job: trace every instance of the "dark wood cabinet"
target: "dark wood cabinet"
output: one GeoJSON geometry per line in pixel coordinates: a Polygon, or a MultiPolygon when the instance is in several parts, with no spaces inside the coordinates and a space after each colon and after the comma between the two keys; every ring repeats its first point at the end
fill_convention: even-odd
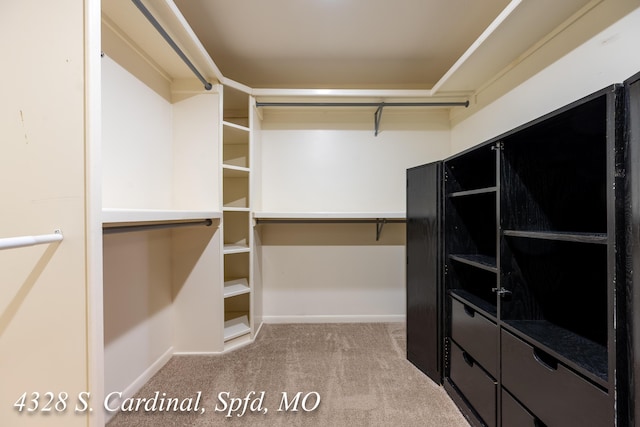
{"type": "MultiPolygon", "coordinates": [[[[442,274],[428,277],[441,292],[435,302],[443,307],[438,328],[443,337],[439,347],[429,347],[433,358],[443,357],[443,385],[473,425],[507,427],[523,425],[546,426],[633,426],[640,386],[634,381],[640,361],[640,325],[640,315],[631,310],[640,293],[632,291],[640,280],[640,237],[640,75],[623,84],[611,86],[441,162],[442,178],[436,175],[419,190],[414,187],[411,197],[434,187],[443,189],[438,224],[441,253],[431,258],[441,263],[442,274]]],[[[408,334],[408,347],[421,346],[408,334]]],[[[416,316],[407,315],[408,332],[416,316]]],[[[415,237],[408,225],[407,244],[415,237]]],[[[408,307],[413,296],[407,289],[408,307]]]]}

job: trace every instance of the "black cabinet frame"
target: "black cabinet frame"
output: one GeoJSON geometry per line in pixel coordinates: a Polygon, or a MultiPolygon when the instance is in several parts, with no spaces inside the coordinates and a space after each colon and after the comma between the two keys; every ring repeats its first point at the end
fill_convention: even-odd
{"type": "MultiPolygon", "coordinates": [[[[498,396],[488,425],[485,419],[492,410],[476,408],[451,377],[463,383],[459,369],[452,376],[450,359],[452,346],[476,364],[473,356],[452,334],[452,303],[456,307],[457,327],[478,327],[463,318],[465,311],[495,324],[497,367],[501,366],[504,333],[522,340],[535,353],[533,359],[552,370],[560,367],[566,378],[577,378],[576,394],[571,400],[579,403],[581,391],[587,396],[598,396],[605,409],[592,422],[633,427],[639,407],[640,386],[634,379],[640,375],[640,315],[632,309],[640,300],[640,291],[634,292],[636,282],[640,286],[640,133],[640,73],[621,85],[612,85],[488,141],[428,167],[439,170],[426,185],[437,189],[438,226],[441,230],[433,247],[441,248],[433,259],[441,264],[441,273],[425,280],[437,280],[439,315],[438,333],[442,338],[434,358],[443,362],[441,376],[431,377],[443,385],[473,425],[509,426],[502,424],[501,392],[508,393],[509,411],[514,411],[513,400],[527,410],[527,398],[535,408],[535,393],[525,393],[523,398],[502,386],[502,374],[491,367],[483,370],[496,382],[498,396]]],[[[539,423],[554,424],[568,414],[546,408],[528,414],[539,423]]],[[[420,282],[412,275],[409,242],[407,281],[420,282]]],[[[408,347],[418,348],[423,344],[408,337],[408,347]]],[[[467,340],[474,335],[472,330],[456,335],[467,340]]],[[[412,193],[407,192],[408,202],[419,193],[414,185],[412,193]]],[[[411,329],[412,318],[408,310],[407,327],[411,329]]],[[[408,226],[407,241],[415,237],[408,226]]],[[[477,350],[478,342],[466,345],[477,350]]],[[[408,289],[408,308],[412,296],[408,289]]]]}

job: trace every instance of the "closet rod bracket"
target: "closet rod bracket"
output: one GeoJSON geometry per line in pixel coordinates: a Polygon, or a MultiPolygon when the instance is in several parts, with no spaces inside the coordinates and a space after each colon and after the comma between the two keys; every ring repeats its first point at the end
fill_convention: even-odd
{"type": "Polygon", "coordinates": [[[387,222],[387,220],[383,218],[382,219],[378,218],[377,220],[376,218],[376,241],[379,241],[382,230],[384,226],[387,222]]]}
{"type": "Polygon", "coordinates": [[[385,105],[384,101],[380,103],[374,114],[374,123],[375,129],[374,136],[377,136],[379,132],[379,127],[382,115],[383,109],[385,105]]]}

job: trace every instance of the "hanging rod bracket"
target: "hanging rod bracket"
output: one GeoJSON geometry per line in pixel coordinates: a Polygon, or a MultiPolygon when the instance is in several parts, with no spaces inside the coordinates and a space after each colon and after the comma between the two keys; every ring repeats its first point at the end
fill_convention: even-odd
{"type": "Polygon", "coordinates": [[[379,132],[379,127],[382,115],[383,109],[385,105],[384,101],[380,103],[374,114],[374,123],[375,129],[374,136],[377,136],[379,132]]]}
{"type": "Polygon", "coordinates": [[[376,221],[376,241],[379,241],[382,230],[387,221],[385,218],[380,219],[379,217],[376,221]]]}
{"type": "Polygon", "coordinates": [[[207,91],[211,90],[213,87],[212,83],[208,82],[202,74],[197,69],[194,65],[180,48],[151,13],[144,5],[141,0],[131,0],[134,4],[153,26],[183,61],[202,83],[207,91]]]}

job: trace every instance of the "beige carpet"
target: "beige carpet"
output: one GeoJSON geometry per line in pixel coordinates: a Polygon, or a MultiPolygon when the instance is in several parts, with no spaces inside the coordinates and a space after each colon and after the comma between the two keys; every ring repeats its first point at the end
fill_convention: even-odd
{"type": "MultiPolygon", "coordinates": [[[[310,324],[264,325],[255,343],[227,354],[216,356],[175,356],[143,388],[137,396],[151,398],[156,391],[180,399],[195,397],[201,392],[199,412],[148,412],[142,410],[119,414],[109,422],[108,427],[214,426],[393,426],[450,427],[469,426],[444,391],[405,359],[405,330],[402,324],[375,324],[310,324]],[[231,404],[227,396],[244,399],[250,391],[256,392],[249,401],[248,407],[261,391],[265,392],[260,412],[247,412],[241,416],[226,416],[229,411],[215,411],[216,406],[222,410],[224,404],[218,397],[221,392],[224,402],[231,404]],[[290,405],[299,391],[298,411],[277,411],[281,404],[282,392],[286,392],[290,405]],[[313,391],[321,397],[316,409],[316,399],[313,391]]],[[[257,399],[253,403],[254,409],[260,405],[257,399]]]]}

